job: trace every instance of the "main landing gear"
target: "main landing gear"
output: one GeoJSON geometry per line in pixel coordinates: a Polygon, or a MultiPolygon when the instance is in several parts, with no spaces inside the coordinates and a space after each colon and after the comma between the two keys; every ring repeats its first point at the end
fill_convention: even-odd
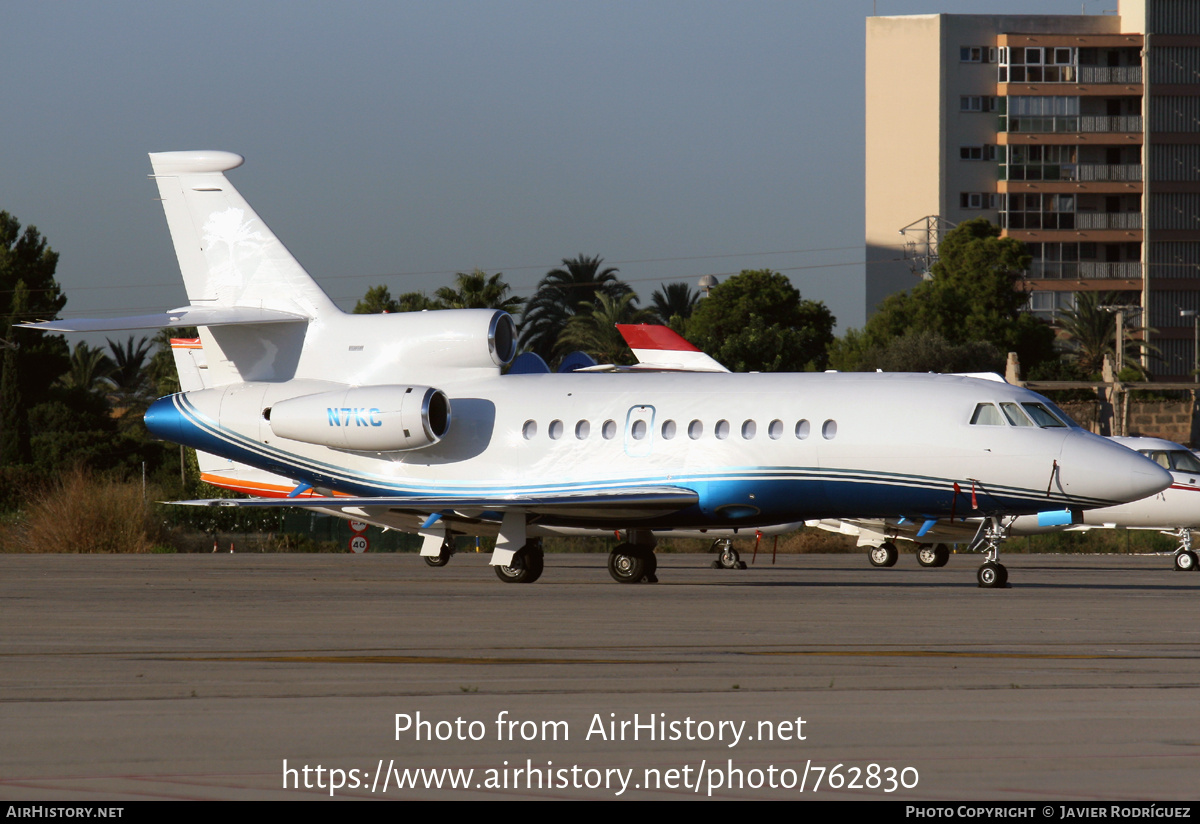
{"type": "Polygon", "coordinates": [[[739,569],[743,570],[747,568],[745,562],[741,561],[738,551],[733,548],[732,540],[728,538],[719,538],[713,542],[711,550],[717,554],[717,559],[712,562],[711,567],[715,569],[739,569]]]}
{"type": "Polygon", "coordinates": [[[1003,588],[1007,586],[1008,576],[1006,568],[998,562],[1000,545],[1008,538],[1008,526],[997,517],[990,517],[982,522],[970,546],[972,550],[982,547],[986,559],[976,573],[979,588],[1003,588]]]}
{"type": "Polygon", "coordinates": [[[946,565],[950,556],[950,550],[948,546],[944,544],[937,544],[935,545],[925,544],[918,545],[916,555],[919,565],[923,567],[942,567],[946,565]]]}
{"type": "Polygon", "coordinates": [[[1176,571],[1193,571],[1197,569],[1198,554],[1193,550],[1191,530],[1182,527],[1175,536],[1181,541],[1174,554],[1174,567],[1176,571]]]}
{"type": "Polygon", "coordinates": [[[426,555],[422,556],[425,562],[428,566],[437,568],[446,566],[451,558],[455,553],[455,545],[453,537],[447,534],[437,555],[426,555]]]}
{"type": "Polygon", "coordinates": [[[876,546],[869,547],[868,558],[872,566],[882,568],[894,566],[897,561],[898,555],[898,549],[894,543],[888,541],[876,546]]]}
{"type": "Polygon", "coordinates": [[[653,545],[628,543],[621,543],[610,552],[607,566],[611,577],[619,583],[657,583],[657,558],[653,550],[653,545]]]}
{"type": "Polygon", "coordinates": [[[544,569],[544,556],[541,539],[530,539],[521,549],[516,552],[508,565],[497,565],[493,567],[498,578],[507,583],[533,583],[539,579],[544,569]]]}

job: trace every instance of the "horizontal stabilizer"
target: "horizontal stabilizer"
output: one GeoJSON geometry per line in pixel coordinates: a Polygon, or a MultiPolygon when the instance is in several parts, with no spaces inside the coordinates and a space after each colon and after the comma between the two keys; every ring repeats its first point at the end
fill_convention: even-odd
{"type": "Polygon", "coordinates": [[[291,322],[307,322],[309,318],[299,314],[263,308],[230,306],[220,307],[185,306],[164,313],[99,319],[72,319],[18,324],[22,327],[55,332],[99,332],[140,329],[177,328],[199,326],[223,326],[243,324],[265,324],[291,322]]]}

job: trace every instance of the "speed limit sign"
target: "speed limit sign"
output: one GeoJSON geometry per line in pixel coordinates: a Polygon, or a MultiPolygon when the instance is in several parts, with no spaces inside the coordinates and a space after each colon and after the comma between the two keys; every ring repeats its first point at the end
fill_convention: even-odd
{"type": "Polygon", "coordinates": [[[349,548],[352,553],[363,553],[368,551],[369,547],[369,541],[366,536],[360,534],[351,538],[349,542],[349,548]]]}
{"type": "Polygon", "coordinates": [[[355,520],[349,521],[349,526],[352,531],[356,533],[360,533],[364,532],[369,528],[367,523],[355,520]]]}

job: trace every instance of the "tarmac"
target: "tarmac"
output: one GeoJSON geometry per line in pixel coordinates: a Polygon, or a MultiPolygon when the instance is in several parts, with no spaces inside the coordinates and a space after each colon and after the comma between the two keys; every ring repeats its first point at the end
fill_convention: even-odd
{"type": "Polygon", "coordinates": [[[708,555],[662,555],[656,584],[623,585],[610,580],[602,555],[549,555],[541,581],[520,586],[497,581],[484,555],[459,554],[443,569],[428,568],[416,555],[146,555],[142,556],[0,555],[0,799],[103,803],[147,799],[769,799],[1130,803],[1197,799],[1200,762],[1200,574],[1174,572],[1169,556],[1004,555],[1011,587],[999,591],[976,588],[977,556],[954,555],[943,569],[920,569],[910,553],[891,569],[872,569],[863,555],[759,555],[747,570],[710,570],[708,555]]]}

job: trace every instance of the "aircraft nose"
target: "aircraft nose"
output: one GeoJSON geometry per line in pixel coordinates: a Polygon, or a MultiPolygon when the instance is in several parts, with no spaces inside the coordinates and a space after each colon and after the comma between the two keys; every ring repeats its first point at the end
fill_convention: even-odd
{"type": "Polygon", "coordinates": [[[1102,500],[1115,503],[1135,501],[1156,494],[1171,485],[1173,479],[1169,471],[1135,451],[1096,435],[1077,431],[1071,433],[1063,447],[1060,473],[1067,493],[1071,495],[1102,500]]]}

